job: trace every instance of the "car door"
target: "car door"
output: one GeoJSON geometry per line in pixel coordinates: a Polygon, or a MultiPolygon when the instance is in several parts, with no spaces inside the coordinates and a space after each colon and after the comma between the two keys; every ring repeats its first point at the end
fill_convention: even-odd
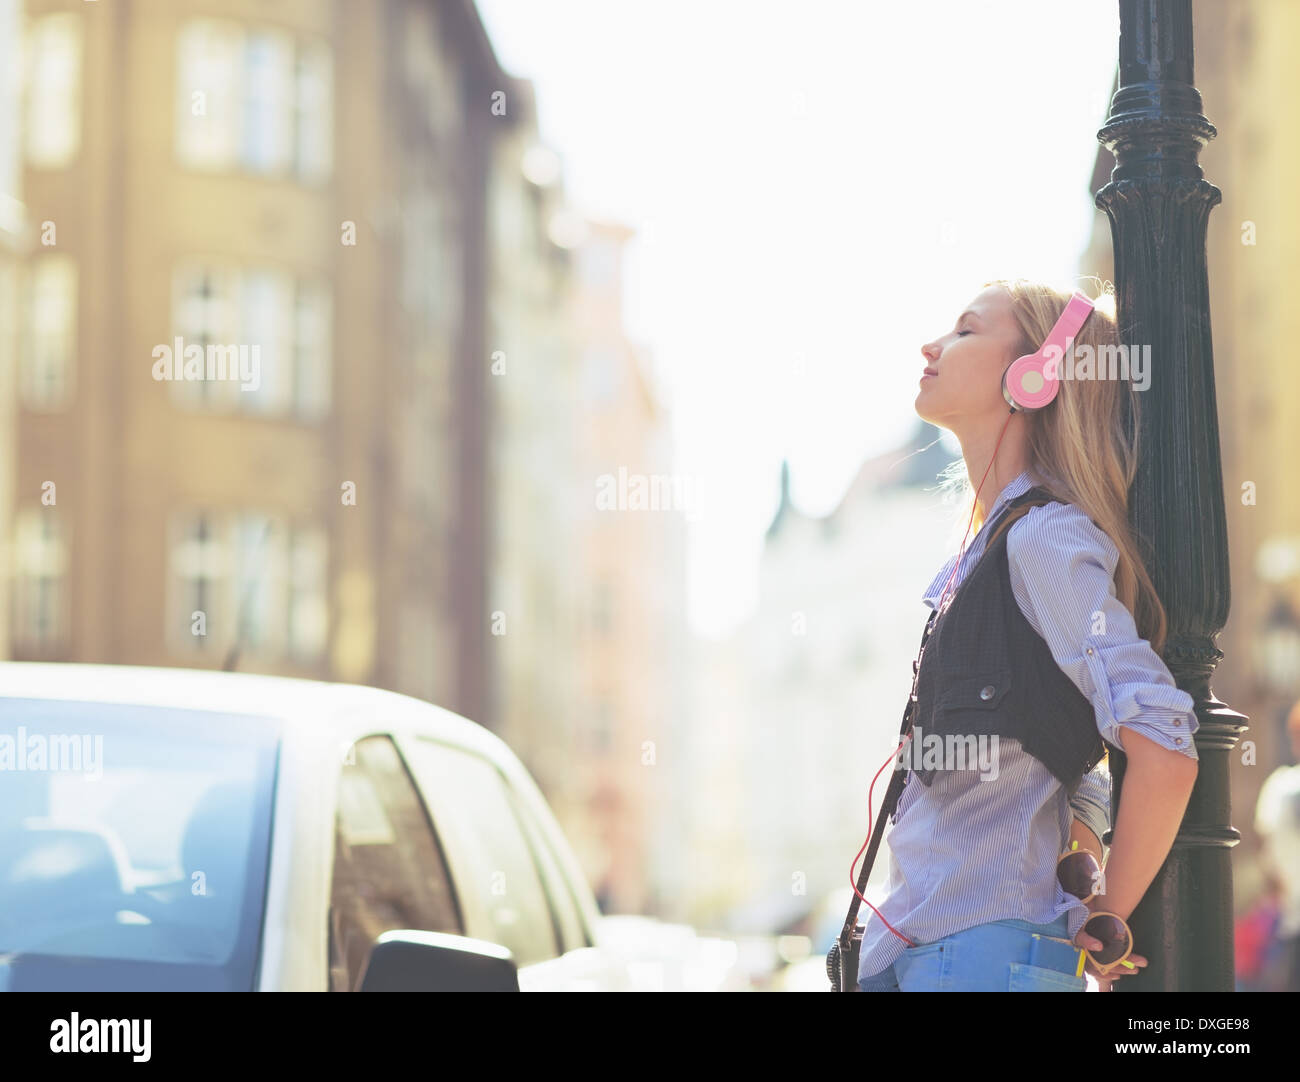
{"type": "Polygon", "coordinates": [[[516,958],[521,990],[610,990],[613,985],[557,864],[503,773],[488,758],[474,751],[422,736],[413,736],[401,745],[446,851],[457,893],[464,908],[468,935],[506,946],[516,958]]]}
{"type": "Polygon", "coordinates": [[[329,990],[355,991],[372,943],[380,933],[403,928],[464,935],[465,922],[453,886],[444,851],[410,775],[390,735],[375,734],[356,741],[341,766],[335,821],[335,849],[328,918],[329,990]]]}
{"type": "Polygon", "coordinates": [[[547,828],[534,813],[529,801],[508,779],[504,779],[511,805],[521,824],[528,845],[540,869],[544,888],[560,929],[564,953],[554,961],[542,963],[520,974],[521,990],[541,989],[623,991],[629,988],[628,974],[618,959],[612,958],[594,941],[594,929],[589,927],[574,895],[580,886],[570,880],[555,852],[547,828]]]}

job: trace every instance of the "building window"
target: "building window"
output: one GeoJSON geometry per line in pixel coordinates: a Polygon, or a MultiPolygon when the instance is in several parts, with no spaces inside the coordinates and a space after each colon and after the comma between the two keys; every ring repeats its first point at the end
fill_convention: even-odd
{"type": "Polygon", "coordinates": [[[208,20],[190,22],[181,30],[178,41],[178,71],[176,140],[178,157],[182,164],[195,168],[219,169],[232,167],[237,159],[240,121],[239,110],[240,67],[239,60],[242,53],[242,31],[237,24],[208,20]]]}
{"type": "Polygon", "coordinates": [[[283,648],[282,619],[286,589],[286,579],[283,559],[285,544],[284,532],[265,514],[245,513],[236,517],[233,524],[234,576],[235,635],[241,649],[260,655],[278,655],[283,648]]]}
{"type": "Polygon", "coordinates": [[[287,635],[288,652],[294,660],[310,663],[319,660],[325,651],[328,628],[328,613],[326,592],[327,572],[327,544],[324,529],[300,526],[291,533],[289,541],[289,568],[288,572],[287,635]]]}
{"type": "Polygon", "coordinates": [[[324,529],[309,525],[288,525],[271,513],[249,509],[224,516],[201,510],[174,519],[170,549],[169,637],[184,652],[199,650],[221,657],[237,645],[242,654],[266,661],[286,658],[301,663],[316,663],[324,654],[328,629],[327,586],[327,541],[324,529]]]}
{"type": "MultiPolygon", "coordinates": [[[[172,392],[177,402],[193,407],[245,411],[270,416],[291,414],[306,422],[317,422],[328,414],[332,399],[332,296],[327,282],[296,282],[284,272],[262,269],[226,270],[210,267],[187,267],[176,270],[173,289],[173,332],[184,350],[196,344],[207,358],[216,352],[221,358],[217,379],[173,380],[172,392]],[[223,367],[228,378],[218,377],[223,367]]],[[[167,344],[175,354],[175,342],[167,344]]]]}
{"type": "Polygon", "coordinates": [[[293,409],[300,418],[310,421],[319,420],[328,414],[332,397],[332,300],[328,286],[322,283],[301,283],[296,291],[293,336],[293,409]]]}
{"type": "Polygon", "coordinates": [[[47,654],[63,645],[66,632],[68,545],[57,512],[52,506],[20,511],[15,521],[13,638],[17,647],[33,654],[47,654]]]}
{"type": "Polygon", "coordinates": [[[237,24],[203,19],[187,22],[178,36],[176,153],[182,164],[195,169],[241,170],[267,176],[292,175],[311,184],[328,178],[333,165],[333,66],[329,47],[317,42],[297,42],[283,31],[266,29],[245,30],[237,24]]]}
{"type": "Polygon", "coordinates": [[[71,399],[75,373],[74,356],[77,298],[77,268],[73,259],[65,255],[45,255],[34,260],[28,271],[23,306],[24,327],[21,350],[21,389],[24,405],[35,410],[52,410],[64,407],[71,399]]]}
{"type": "Polygon", "coordinates": [[[27,59],[25,136],[27,160],[33,167],[51,169],[67,166],[76,156],[80,144],[81,107],[82,32],[79,18],[72,13],[55,13],[32,19],[27,36],[27,59]]]}
{"type": "Polygon", "coordinates": [[[307,45],[299,50],[295,64],[294,113],[294,170],[299,177],[309,182],[323,181],[331,174],[333,161],[332,60],[329,49],[322,45],[307,45]]]}
{"type": "Polygon", "coordinates": [[[20,294],[23,278],[20,272],[20,265],[9,259],[0,259],[0,374],[6,375],[14,371],[16,351],[19,341],[21,320],[20,294]]]}
{"type": "Polygon", "coordinates": [[[283,172],[288,163],[292,81],[292,43],[285,34],[271,32],[254,32],[247,36],[243,58],[244,76],[243,121],[241,147],[241,164],[248,172],[271,174],[283,172]]]}
{"type": "Polygon", "coordinates": [[[290,303],[292,283],[287,276],[277,272],[258,270],[244,273],[241,284],[241,329],[238,347],[248,351],[257,379],[250,387],[240,387],[239,402],[247,411],[269,414],[285,413],[290,405],[292,373],[289,366],[292,333],[290,303]]]}
{"type": "Polygon", "coordinates": [[[229,580],[231,559],[228,544],[213,517],[204,512],[179,517],[176,521],[169,550],[171,594],[169,638],[184,651],[213,651],[230,645],[231,639],[226,623],[225,591],[229,580]]]}
{"type": "MultiPolygon", "coordinates": [[[[210,348],[221,349],[235,343],[238,323],[237,311],[232,298],[234,273],[209,267],[179,269],[173,279],[173,318],[174,336],[179,338],[182,351],[191,346],[198,346],[206,357],[210,348]]],[[[237,402],[238,384],[232,380],[206,380],[175,379],[171,383],[171,392],[176,401],[192,407],[229,408],[237,402]]],[[[174,365],[183,366],[185,359],[174,356],[174,365]]],[[[167,346],[175,352],[176,339],[167,346]]]]}

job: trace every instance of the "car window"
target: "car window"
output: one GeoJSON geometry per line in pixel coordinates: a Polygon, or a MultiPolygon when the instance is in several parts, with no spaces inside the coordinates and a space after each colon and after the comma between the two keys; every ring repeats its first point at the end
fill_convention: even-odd
{"type": "Polygon", "coordinates": [[[409,746],[410,765],[447,843],[456,871],[457,888],[464,894],[473,893],[477,907],[486,913],[491,925],[478,936],[509,948],[518,967],[556,958],[560,952],[552,913],[546,898],[534,858],[500,771],[485,758],[433,740],[415,739],[409,746]]]}
{"type": "Polygon", "coordinates": [[[264,905],[280,724],[270,719],[186,709],[83,702],[57,702],[0,699],[0,991],[88,990],[93,991],[253,990],[264,905]],[[13,748],[21,749],[19,769],[14,771],[13,748]]]}
{"type": "Polygon", "coordinates": [[[514,788],[507,783],[511,800],[516,812],[524,827],[528,842],[541,868],[544,884],[553,909],[564,951],[587,947],[591,945],[570,885],[556,859],[540,825],[530,811],[526,802],[514,788]]]}
{"type": "Polygon", "coordinates": [[[419,796],[390,737],[373,735],[354,744],[341,769],[335,831],[335,854],[330,907],[330,987],[332,991],[355,990],[370,949],[377,935],[397,928],[465,934],[444,857],[419,796]]]}

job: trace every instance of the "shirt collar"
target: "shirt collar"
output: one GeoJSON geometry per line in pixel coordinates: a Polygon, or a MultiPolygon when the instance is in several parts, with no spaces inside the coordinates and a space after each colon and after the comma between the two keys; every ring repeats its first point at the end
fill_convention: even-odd
{"type": "MultiPolygon", "coordinates": [[[[1024,470],[1017,477],[1007,484],[994,502],[985,519],[985,525],[993,520],[1007,503],[1034,487],[1034,483],[1028,471],[1024,470]]],[[[983,524],[980,532],[983,533],[983,524]]]]}
{"type": "MultiPolygon", "coordinates": [[[[1005,486],[990,508],[980,529],[967,545],[966,554],[962,561],[969,567],[969,563],[982,549],[987,527],[997,516],[1007,503],[1034,487],[1035,483],[1026,469],[1005,486]]],[[[957,558],[955,554],[947,560],[923,596],[923,601],[931,609],[936,608],[940,594],[952,571],[953,564],[957,558]]],[[[960,572],[951,590],[964,578],[964,573],[960,572]]]]}

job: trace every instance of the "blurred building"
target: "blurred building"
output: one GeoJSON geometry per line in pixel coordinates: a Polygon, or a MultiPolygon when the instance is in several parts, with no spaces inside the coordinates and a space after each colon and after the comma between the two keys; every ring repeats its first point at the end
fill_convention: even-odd
{"type": "MultiPolygon", "coordinates": [[[[18,443],[15,430],[15,364],[18,333],[19,301],[23,284],[22,267],[24,253],[30,241],[26,210],[22,202],[21,100],[19,79],[12,74],[21,72],[22,46],[21,3],[17,0],[0,0],[0,71],[7,76],[0,79],[0,553],[6,556],[0,564],[0,616],[9,612],[9,576],[6,572],[12,560],[14,483],[17,466],[18,443]]],[[[9,621],[0,617],[0,659],[9,655],[9,621]]]]}
{"type": "MultiPolygon", "coordinates": [[[[746,843],[726,869],[743,894],[734,899],[727,921],[736,931],[770,931],[794,920],[847,881],[851,861],[869,834],[868,792],[873,775],[894,749],[912,678],[912,666],[928,612],[921,596],[952,550],[948,544],[955,513],[937,490],[937,474],[957,456],[945,449],[934,426],[919,421],[913,438],[901,447],[864,462],[836,508],[823,518],[803,513],[791,502],[789,468],[783,465],[779,506],[767,532],[761,563],[758,608],[743,632],[747,691],[738,748],[744,791],[741,805],[746,843]]],[[[877,810],[890,776],[887,769],[874,789],[877,810]]],[[[879,858],[871,882],[883,882],[888,862],[879,858]]]]}
{"type": "Polygon", "coordinates": [[[686,520],[700,491],[693,479],[675,471],[668,414],[647,375],[648,359],[627,338],[622,321],[623,249],[633,231],[611,223],[588,221],[579,231],[575,316],[580,354],[581,424],[577,431],[579,471],[568,489],[580,529],[574,543],[581,573],[574,585],[580,608],[576,628],[580,671],[576,730],[571,747],[577,770],[572,818],[564,824],[582,855],[602,906],[610,912],[668,912],[681,903],[678,881],[684,878],[681,844],[692,796],[683,786],[687,770],[687,634],[684,555],[686,520]]]}
{"type": "Polygon", "coordinates": [[[573,486],[579,470],[577,435],[582,422],[577,345],[573,316],[575,254],[563,229],[566,214],[558,155],[539,141],[533,86],[521,79],[508,89],[508,133],[496,141],[490,193],[491,236],[487,365],[492,415],[489,472],[492,497],[488,600],[494,681],[492,692],[499,733],[529,767],[561,817],[571,819],[579,664],[575,639],[581,587],[576,540],[582,518],[573,486]]]}
{"type": "Polygon", "coordinates": [[[14,657],[210,667],[237,655],[240,669],[370,682],[433,699],[489,724],[486,541],[489,524],[486,293],[487,177],[499,132],[491,96],[505,84],[471,0],[379,0],[373,3],[140,0],[132,4],[29,0],[25,45],[23,183],[37,236],[20,297],[12,627],[14,657]]]}
{"type": "Polygon", "coordinates": [[[744,905],[754,887],[753,852],[762,846],[762,839],[754,836],[749,817],[752,794],[744,751],[752,729],[749,722],[751,667],[743,633],[716,639],[696,639],[692,645],[693,662],[688,672],[693,723],[683,740],[689,772],[681,787],[690,821],[676,833],[675,872],[666,873],[665,883],[675,883],[680,908],[670,913],[670,918],[705,929],[722,931],[728,915],[744,905]]]}
{"type": "MultiPolygon", "coordinates": [[[[1225,653],[1211,681],[1216,696],[1251,719],[1232,761],[1233,822],[1246,841],[1234,850],[1235,901],[1239,911],[1253,901],[1261,883],[1253,825],[1255,806],[1264,778],[1292,755],[1284,728],[1286,712],[1300,695],[1300,476],[1292,465],[1300,459],[1300,376],[1286,347],[1300,331],[1300,309],[1288,294],[1291,284],[1300,283],[1300,208],[1292,195],[1300,186],[1300,150],[1293,136],[1300,122],[1300,73],[1294,65],[1291,44],[1300,38],[1300,7],[1285,0],[1262,0],[1230,5],[1194,0],[1195,82],[1202,96],[1204,113],[1219,132],[1199,156],[1206,179],[1222,191],[1222,202],[1210,211],[1207,238],[1209,287],[1230,563],[1231,605],[1228,622],[1216,645],[1225,653]]],[[[1100,213],[1082,271],[1114,277],[1109,221],[1100,213]]],[[[1113,159],[1101,149],[1092,181],[1094,191],[1109,180],[1113,159]]]]}
{"type": "Polygon", "coordinates": [[[365,3],[242,0],[30,1],[23,26],[14,0],[0,0],[0,48],[21,42],[23,77],[11,100],[0,91],[0,315],[0,360],[10,327],[17,337],[0,408],[14,450],[0,443],[0,532],[11,540],[3,655],[23,659],[217,667],[378,684],[443,704],[499,731],[537,775],[609,908],[628,912],[668,903],[651,891],[659,866],[681,867],[671,837],[690,810],[673,799],[686,715],[684,528],[679,510],[596,509],[600,475],[665,475],[672,467],[666,416],[621,328],[623,229],[583,220],[565,206],[557,157],[540,143],[532,86],[501,71],[472,0],[377,0],[365,3]],[[25,256],[16,196],[29,192],[25,256]]]}

